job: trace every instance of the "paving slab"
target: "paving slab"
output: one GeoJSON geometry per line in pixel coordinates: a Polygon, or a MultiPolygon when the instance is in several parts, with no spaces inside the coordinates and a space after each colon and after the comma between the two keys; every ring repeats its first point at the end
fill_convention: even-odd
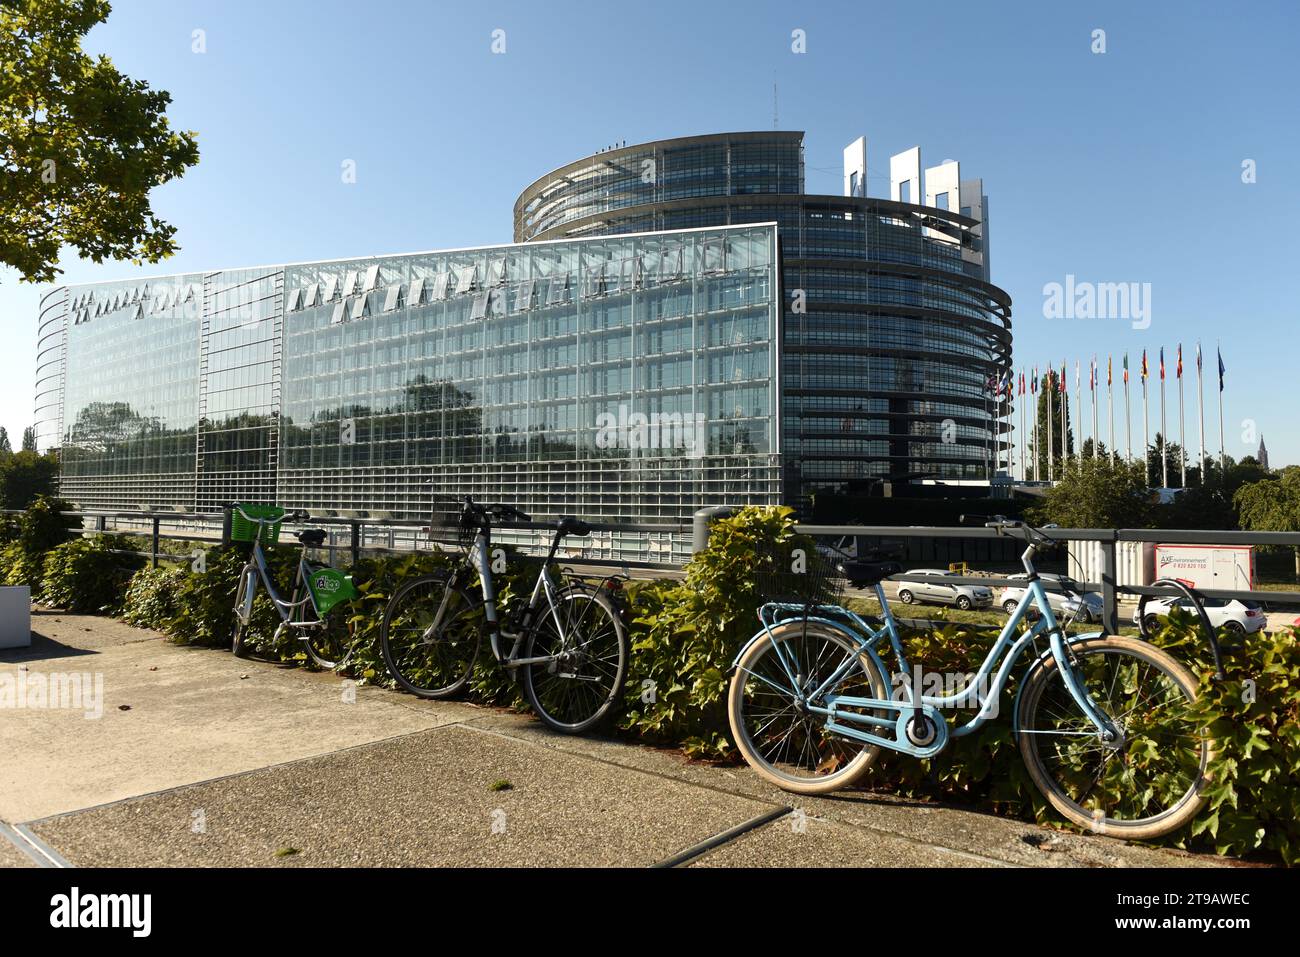
{"type": "Polygon", "coordinates": [[[345,683],[337,676],[236,659],[225,650],[178,646],[161,636],[101,617],[48,613],[34,616],[34,647],[0,654],[0,673],[30,686],[58,675],[88,676],[91,690],[103,683],[100,708],[31,707],[0,710],[0,819],[15,823],[422,730],[484,713],[468,704],[424,702],[371,687],[356,688],[355,702],[345,701],[345,683]]]}
{"type": "Polygon", "coordinates": [[[858,828],[838,821],[795,814],[789,814],[704,854],[689,863],[691,867],[904,867],[955,868],[1010,866],[994,859],[967,854],[931,844],[918,844],[907,839],[858,828]]]}
{"type": "Polygon", "coordinates": [[[563,750],[669,777],[728,794],[744,795],[758,801],[790,805],[817,819],[836,821],[873,832],[886,842],[903,837],[922,855],[926,848],[944,848],[996,862],[1025,866],[1186,867],[1223,867],[1231,863],[1215,856],[1132,844],[1110,837],[1086,835],[957,807],[859,788],[842,791],[827,797],[809,797],[790,794],[768,784],[746,766],[724,766],[688,761],[675,750],[650,748],[614,739],[557,737],[526,716],[489,713],[472,720],[474,727],[533,741],[542,746],[563,750]]]}
{"type": "Polygon", "coordinates": [[[772,805],[565,753],[508,737],[451,726],[34,823],[32,830],[76,866],[649,866],[770,809],[772,805]]]}

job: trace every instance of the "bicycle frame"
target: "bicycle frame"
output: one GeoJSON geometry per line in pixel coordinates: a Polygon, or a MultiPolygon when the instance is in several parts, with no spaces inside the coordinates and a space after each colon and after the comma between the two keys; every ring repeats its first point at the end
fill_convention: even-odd
{"type": "Polygon", "coordinates": [[[245,583],[243,603],[234,610],[245,625],[249,620],[259,581],[266,590],[281,621],[281,627],[301,629],[322,627],[324,623],[318,611],[310,588],[306,584],[313,570],[304,553],[300,554],[294,588],[303,587],[304,597],[297,602],[284,600],[276,589],[265,558],[260,539],[260,535],[254,540],[251,558],[240,573],[245,583]],[[295,610],[304,609],[309,602],[316,617],[314,621],[293,620],[295,610]]]}
{"type": "Polygon", "coordinates": [[[792,691],[803,709],[826,718],[825,728],[840,735],[924,758],[939,753],[948,744],[949,728],[940,708],[977,707],[977,713],[970,721],[950,731],[955,738],[975,732],[991,718],[1014,665],[1029,646],[1046,634],[1050,650],[1039,655],[1040,660],[1050,654],[1055,660],[1069,692],[1102,737],[1118,742],[1121,734],[1112,721],[1098,709],[1078,679],[1064,635],[1055,618],[1045,590],[1031,563],[1035,546],[1031,543],[1022,557],[1030,577],[1025,592],[976,672],[975,679],[959,692],[949,695],[919,695],[920,673],[914,674],[902,646],[901,638],[881,582],[872,587],[882,610],[883,624],[875,629],[851,610],[838,606],[804,606],[769,602],[759,611],[763,627],[737,655],[734,668],[751,643],[771,634],[782,612],[798,612],[797,620],[827,626],[853,641],[856,647],[826,680],[808,694],[800,687],[795,664],[778,641],[771,642],[791,687],[782,689],[758,674],[748,673],[787,694],[792,691]],[[900,672],[914,678],[903,682],[905,701],[826,694],[846,678],[863,653],[870,656],[882,677],[889,676],[878,647],[887,637],[900,672]],[[908,740],[908,720],[919,712],[929,717],[937,729],[933,739],[921,745],[908,740]],[[1026,617],[1032,604],[1040,618],[1019,635],[1015,629],[1026,617]],[[864,708],[892,715],[885,718],[843,709],[864,708]],[[889,737],[859,727],[894,730],[889,737]],[[980,687],[993,676],[986,696],[980,697],[980,687]]]}
{"type": "MultiPolygon", "coordinates": [[[[525,638],[534,626],[534,616],[541,606],[539,599],[545,598],[547,612],[554,622],[561,640],[561,648],[567,648],[570,640],[559,614],[555,599],[558,589],[550,573],[550,564],[559,542],[559,536],[555,539],[534,585],[528,602],[523,610],[518,631],[511,633],[502,628],[498,614],[496,590],[489,556],[490,526],[488,530],[480,529],[476,534],[467,557],[467,565],[478,575],[491,650],[495,660],[511,669],[522,666],[554,662],[561,658],[559,654],[526,658],[518,657],[525,638]],[[500,640],[503,636],[514,638],[509,655],[502,655],[500,640]]],[[[425,633],[430,634],[436,633],[442,621],[451,593],[449,588],[444,594],[442,603],[425,633]]]]}

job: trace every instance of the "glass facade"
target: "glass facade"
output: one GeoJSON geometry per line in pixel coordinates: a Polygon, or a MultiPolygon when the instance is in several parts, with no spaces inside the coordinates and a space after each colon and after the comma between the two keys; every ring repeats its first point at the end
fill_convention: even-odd
{"type": "Polygon", "coordinates": [[[774,503],[780,500],[778,251],[773,225],[750,225],[271,267],[55,290],[41,319],[49,369],[42,429],[64,449],[64,495],[86,507],[217,508],[230,500],[271,501],[290,507],[407,519],[425,519],[435,498],[471,495],[545,515],[575,513],[594,520],[684,523],[702,503],[774,503]]]}
{"type": "Polygon", "coordinates": [[[515,240],[525,241],[762,221],[778,223],[782,254],[783,318],[781,409],[786,500],[797,503],[817,491],[866,491],[878,480],[987,479],[997,460],[997,446],[1008,425],[1008,407],[999,407],[988,385],[1008,369],[1011,362],[1010,297],[991,283],[980,224],[948,210],[869,197],[804,195],[802,132],[722,133],[609,150],[561,168],[529,185],[515,203],[515,240]]]}

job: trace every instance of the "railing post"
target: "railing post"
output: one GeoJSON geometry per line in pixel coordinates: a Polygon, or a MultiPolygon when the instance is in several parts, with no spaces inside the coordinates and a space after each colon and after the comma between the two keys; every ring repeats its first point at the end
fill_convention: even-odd
{"type": "Polygon", "coordinates": [[[231,541],[232,507],[227,505],[223,507],[223,516],[221,536],[221,545],[224,547],[230,545],[231,541]]]}
{"type": "Polygon", "coordinates": [[[354,566],[359,563],[360,553],[360,545],[361,523],[356,521],[350,522],[351,536],[350,550],[351,554],[351,561],[354,566]]]}
{"type": "Polygon", "coordinates": [[[1103,630],[1108,634],[1119,634],[1119,621],[1117,601],[1117,558],[1116,554],[1118,531],[1112,531],[1109,537],[1101,543],[1103,552],[1102,589],[1103,606],[1102,619],[1103,630]]]}
{"type": "Polygon", "coordinates": [[[724,518],[730,516],[734,511],[733,507],[723,506],[711,506],[698,509],[694,514],[693,523],[692,554],[702,551],[707,547],[710,533],[710,523],[717,518],[724,518]]]}
{"type": "Polygon", "coordinates": [[[158,569],[159,536],[160,530],[160,519],[156,516],[152,516],[152,523],[151,548],[151,568],[158,569]]]}

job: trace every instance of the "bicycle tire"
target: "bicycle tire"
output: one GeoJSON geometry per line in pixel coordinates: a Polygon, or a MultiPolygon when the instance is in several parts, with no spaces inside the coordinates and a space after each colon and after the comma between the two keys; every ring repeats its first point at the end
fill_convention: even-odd
{"type": "Polygon", "coordinates": [[[322,620],[316,614],[314,605],[309,601],[299,608],[298,603],[306,597],[305,588],[301,583],[296,586],[292,600],[293,608],[290,613],[302,612],[302,620],[306,620],[306,614],[314,615],[314,620],[323,622],[322,626],[302,629],[305,633],[302,639],[309,661],[316,667],[329,672],[347,664],[353,652],[351,631],[340,613],[330,613],[322,620]]]}
{"type": "Polygon", "coordinates": [[[1034,784],[1060,814],[1073,823],[1094,832],[1135,840],[1147,840],[1168,834],[1190,822],[1205,805],[1210,766],[1215,754],[1215,742],[1183,711],[1198,698],[1198,683],[1189,670],[1162,650],[1141,640],[1115,635],[1077,641],[1070,646],[1094,702],[1119,722],[1126,735],[1122,748],[1109,748],[1087,732],[1093,727],[1067,693],[1054,657],[1035,662],[1026,676],[1016,732],[1020,751],[1034,784]],[[1100,655],[1131,658],[1135,669],[1129,675],[1116,668],[1105,691],[1107,662],[1086,660],[1100,655]],[[1143,698],[1141,674],[1153,672],[1164,677],[1162,697],[1143,698]],[[1169,806],[1163,800],[1147,814],[1148,796],[1171,785],[1178,796],[1169,806]],[[1048,751],[1062,759],[1062,768],[1048,767],[1048,751]],[[1123,800],[1144,802],[1139,810],[1119,806],[1123,800]],[[1107,767],[1115,756],[1124,754],[1123,766],[1107,767]],[[1192,744],[1183,755],[1176,751],[1178,743],[1192,744]],[[1117,691],[1128,710],[1119,713],[1117,691]],[[1152,715],[1163,709],[1165,714],[1153,720],[1152,715]],[[1053,707],[1065,713],[1050,714],[1053,707]]]}
{"type": "MultiPolygon", "coordinates": [[[[567,633],[576,634],[581,629],[595,629],[580,639],[582,647],[561,652],[561,659],[547,664],[521,665],[523,690],[533,712],[552,730],[567,734],[579,734],[597,726],[610,714],[621,698],[631,652],[626,624],[613,601],[602,590],[580,585],[570,585],[556,594],[556,605],[567,633]],[[612,668],[609,654],[599,649],[612,650],[612,668]]],[[[548,606],[533,625],[524,646],[524,658],[554,654],[545,643],[557,638],[548,606]]]]}
{"type": "MultiPolygon", "coordinates": [[[[870,692],[861,696],[889,700],[889,685],[868,653],[858,651],[858,643],[840,629],[821,624],[792,620],[779,623],[752,643],[741,656],[731,680],[727,704],[732,737],[742,756],[760,777],[784,790],[805,795],[825,795],[853,784],[867,772],[881,754],[881,747],[823,731],[815,735],[813,722],[820,720],[810,715],[792,715],[799,727],[792,726],[776,742],[793,740],[797,729],[799,740],[797,762],[778,762],[776,753],[766,753],[754,736],[763,734],[789,706],[775,706],[771,717],[766,717],[753,706],[760,694],[779,698],[763,679],[770,667],[762,660],[775,649],[775,641],[808,643],[810,639],[833,645],[847,655],[856,654],[860,671],[847,691],[865,690],[870,692]],[[799,774],[782,767],[801,763],[811,773],[799,774]],[[761,723],[751,731],[751,711],[761,723]]],[[[822,653],[794,651],[796,661],[822,662],[822,653]]],[[[781,682],[784,670],[776,667],[771,673],[781,682]]],[[[807,685],[818,686],[821,680],[810,676],[807,685]]],[[[852,670],[837,689],[843,689],[852,676],[852,670]]],[[[784,690],[771,683],[778,693],[784,690]]],[[[836,669],[831,667],[825,678],[836,669]]]]}
{"type": "Polygon", "coordinates": [[[238,658],[247,657],[247,647],[244,637],[245,630],[247,626],[241,617],[240,611],[243,607],[250,579],[250,571],[247,567],[241,571],[234,604],[234,624],[231,642],[231,650],[233,655],[238,658]]]}
{"type": "Polygon", "coordinates": [[[477,658],[483,632],[481,603],[447,573],[434,573],[405,582],[388,601],[381,626],[380,645],[387,668],[400,687],[421,698],[439,700],[453,697],[461,692],[468,682],[477,658]],[[444,594],[449,588],[454,594],[447,600],[456,602],[450,616],[443,619],[436,633],[426,634],[444,594]],[[397,639],[398,634],[408,634],[419,632],[418,644],[444,660],[430,662],[426,656],[422,664],[419,650],[408,651],[397,639]],[[453,626],[461,630],[448,634],[453,626]]]}

